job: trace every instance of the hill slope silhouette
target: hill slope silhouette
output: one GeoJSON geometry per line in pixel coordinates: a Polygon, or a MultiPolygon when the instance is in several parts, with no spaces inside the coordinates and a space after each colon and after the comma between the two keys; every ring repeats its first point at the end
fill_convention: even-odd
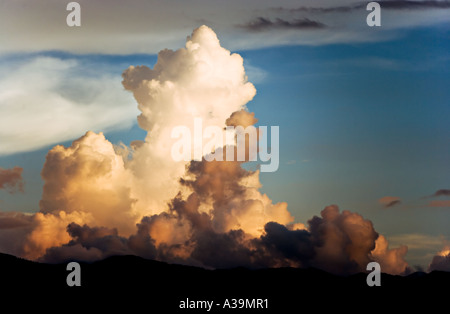
{"type": "Polygon", "coordinates": [[[2,304],[16,306],[22,309],[44,309],[48,312],[80,311],[95,310],[119,312],[122,308],[126,313],[139,310],[148,313],[205,313],[208,309],[180,309],[180,301],[204,300],[215,301],[209,312],[251,313],[300,313],[312,309],[317,312],[342,310],[353,313],[400,310],[416,310],[422,306],[426,307],[428,312],[434,307],[439,308],[447,298],[449,292],[450,272],[414,273],[408,276],[394,276],[382,274],[380,287],[368,287],[366,283],[367,274],[362,273],[349,276],[338,276],[315,269],[280,268],[252,270],[241,268],[217,270],[207,270],[202,268],[164,263],[133,256],[115,256],[93,263],[81,263],[81,286],[68,287],[66,283],[67,275],[71,272],[66,270],[66,264],[47,264],[34,262],[0,253],[0,279],[2,304]],[[232,304],[232,298],[241,299],[267,299],[267,309],[229,308],[223,306],[226,299],[232,304]]]}

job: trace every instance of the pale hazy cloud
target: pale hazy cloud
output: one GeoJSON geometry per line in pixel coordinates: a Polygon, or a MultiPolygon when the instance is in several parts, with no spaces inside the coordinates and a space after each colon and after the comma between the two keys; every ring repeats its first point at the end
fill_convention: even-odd
{"type": "Polygon", "coordinates": [[[10,254],[17,256],[25,256],[25,248],[27,241],[27,237],[32,231],[35,227],[33,215],[16,212],[4,212],[0,211],[0,252],[10,254]]]}
{"type": "Polygon", "coordinates": [[[106,3],[99,1],[79,0],[81,8],[81,27],[75,28],[66,26],[66,3],[56,0],[38,0],[30,2],[25,0],[7,1],[0,11],[0,36],[6,43],[0,46],[0,53],[22,51],[63,50],[78,53],[101,53],[116,54],[139,53],[157,53],[163,47],[174,48],[178,46],[186,28],[194,28],[202,24],[207,24],[217,30],[227,47],[234,50],[250,49],[290,44],[303,44],[312,45],[336,43],[377,41],[388,39],[404,28],[431,25],[449,21],[449,8],[448,1],[381,1],[383,12],[382,24],[384,31],[374,35],[373,29],[367,27],[365,19],[368,13],[365,8],[366,2],[343,0],[336,6],[336,1],[326,0],[315,1],[307,0],[301,2],[290,0],[279,3],[272,0],[259,0],[241,1],[237,0],[221,1],[198,0],[193,3],[182,1],[154,1],[134,0],[124,3],[116,0],[106,3]],[[253,32],[256,28],[262,32],[253,32]],[[245,24],[247,28],[238,27],[245,24]]]}
{"type": "Polygon", "coordinates": [[[381,234],[377,239],[375,243],[376,244],[375,248],[371,253],[375,261],[379,263],[383,272],[391,274],[400,274],[404,273],[408,271],[408,264],[405,259],[405,255],[407,254],[409,247],[403,244],[396,248],[389,248],[389,244],[386,238],[381,234]]]}
{"type": "Polygon", "coordinates": [[[245,65],[246,73],[248,77],[248,80],[253,83],[256,84],[262,83],[266,81],[268,77],[268,72],[261,68],[255,66],[248,62],[245,62],[244,65],[245,65]]]}
{"type": "Polygon", "coordinates": [[[450,200],[432,200],[426,205],[429,207],[435,207],[446,208],[450,208],[450,200]]]}
{"type": "Polygon", "coordinates": [[[23,192],[24,184],[24,182],[22,176],[23,168],[19,167],[15,167],[10,169],[4,169],[0,167],[0,190],[3,189],[7,191],[12,194],[18,191],[23,192]]]}
{"type": "Polygon", "coordinates": [[[60,142],[75,139],[88,130],[109,130],[130,128],[138,112],[132,98],[123,89],[120,85],[120,77],[108,74],[93,74],[89,68],[74,59],[61,59],[53,57],[43,57],[38,56],[23,61],[0,64],[0,105],[2,114],[0,116],[0,155],[9,154],[33,150],[60,142]]]}
{"type": "Polygon", "coordinates": [[[432,247],[440,247],[442,244],[442,238],[439,236],[434,236],[425,234],[417,233],[411,233],[409,234],[403,234],[393,235],[389,237],[390,242],[395,245],[406,244],[410,250],[426,249],[432,247]]]}
{"type": "Polygon", "coordinates": [[[409,233],[407,234],[397,234],[389,235],[388,240],[389,240],[389,244],[395,247],[400,247],[405,244],[408,248],[408,261],[411,265],[415,267],[418,265],[426,265],[430,263],[430,258],[432,257],[429,252],[437,252],[442,248],[443,236],[418,233],[409,233]]]}

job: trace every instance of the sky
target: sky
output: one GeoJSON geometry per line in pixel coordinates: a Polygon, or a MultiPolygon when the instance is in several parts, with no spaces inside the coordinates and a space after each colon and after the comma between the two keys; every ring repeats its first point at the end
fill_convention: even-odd
{"type": "Polygon", "coordinates": [[[0,1],[0,238],[15,237],[13,244],[0,240],[0,251],[33,259],[53,262],[71,258],[91,260],[129,251],[146,257],[206,267],[259,266],[315,266],[338,274],[360,270],[365,262],[373,259],[380,262],[383,269],[391,273],[450,268],[449,246],[450,236],[450,105],[450,1],[381,1],[381,27],[368,27],[364,1],[205,1],[143,1],[119,2],[81,1],[81,27],[66,26],[66,3],[59,1],[0,1]],[[242,110],[255,113],[256,126],[280,126],[280,164],[277,172],[255,172],[257,164],[171,164],[166,144],[171,127],[185,123],[194,111],[210,123],[223,125],[231,113],[242,110]],[[206,255],[216,246],[231,249],[230,259],[214,260],[206,255]],[[364,253],[358,250],[357,234],[364,234],[364,253]],[[200,60],[215,69],[208,74],[198,65],[200,60]],[[60,243],[47,240],[48,234],[62,236],[60,243]],[[257,224],[260,207],[268,217],[257,224]],[[276,264],[265,263],[269,256],[276,256],[276,264]],[[186,213],[196,207],[196,219],[186,213]],[[240,55],[242,59],[231,57],[227,51],[240,55]],[[217,175],[223,186],[211,179],[217,175]],[[160,52],[167,48],[178,52],[160,52]]]}

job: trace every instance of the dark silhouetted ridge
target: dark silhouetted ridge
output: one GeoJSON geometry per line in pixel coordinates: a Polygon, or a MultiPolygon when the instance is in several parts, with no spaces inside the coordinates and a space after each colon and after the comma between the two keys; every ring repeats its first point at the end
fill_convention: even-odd
{"type": "Polygon", "coordinates": [[[243,268],[212,270],[189,266],[169,264],[133,256],[114,256],[101,261],[90,263],[81,263],[81,287],[67,287],[66,278],[70,272],[66,270],[66,264],[46,264],[33,262],[0,253],[0,283],[2,287],[2,303],[24,308],[37,309],[42,308],[49,312],[61,313],[69,304],[71,309],[82,311],[96,309],[104,312],[109,310],[120,311],[145,310],[145,313],[206,313],[206,310],[179,309],[180,301],[191,300],[213,300],[215,305],[210,312],[248,313],[302,313],[312,306],[318,314],[330,309],[335,313],[339,308],[351,313],[372,311],[411,310],[425,305],[429,310],[445,301],[450,281],[450,273],[436,271],[428,273],[419,272],[404,276],[381,275],[381,287],[368,287],[366,283],[367,274],[362,273],[349,276],[338,276],[316,269],[283,268],[251,270],[243,268]],[[216,304],[223,304],[225,299],[268,299],[268,309],[224,309],[216,304]]]}

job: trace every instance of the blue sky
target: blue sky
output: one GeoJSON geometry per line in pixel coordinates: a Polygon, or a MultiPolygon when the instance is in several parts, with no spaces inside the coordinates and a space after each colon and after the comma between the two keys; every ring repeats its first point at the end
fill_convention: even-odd
{"type": "MultiPolygon", "coordinates": [[[[257,95],[248,105],[248,109],[256,114],[260,125],[280,125],[280,168],[276,173],[261,173],[262,189],[276,202],[285,200],[297,221],[304,223],[327,205],[337,204],[340,208],[358,212],[373,222],[377,231],[388,237],[393,243],[418,234],[435,246],[410,250],[408,257],[413,263],[425,263],[425,256],[436,251],[445,239],[450,241],[450,207],[429,207],[430,196],[438,190],[450,188],[450,74],[450,26],[447,22],[429,26],[422,25],[396,30],[396,36],[372,42],[361,41],[312,45],[297,44],[287,45],[272,44],[268,47],[248,47],[233,50],[244,58],[249,77],[257,89],[257,95]],[[384,208],[377,200],[387,195],[401,198],[401,204],[390,208],[384,208]]],[[[131,53],[109,54],[86,52],[74,53],[58,49],[4,54],[1,58],[3,73],[38,57],[48,57],[64,61],[74,60],[78,63],[71,73],[75,75],[81,71],[83,77],[99,77],[106,74],[120,83],[122,71],[131,65],[153,65],[156,61],[156,54],[131,53]]],[[[10,194],[0,190],[0,211],[38,212],[43,183],[40,174],[48,149],[57,144],[70,145],[71,141],[84,134],[81,130],[69,135],[64,141],[48,144],[38,149],[0,156],[0,168],[24,167],[25,193],[10,194]]],[[[130,114],[126,121],[98,127],[95,131],[103,131],[111,142],[129,145],[131,141],[144,138],[146,133],[137,126],[134,117],[139,113],[131,96],[122,87],[123,103],[130,114]]]]}
{"type": "MultiPolygon", "coordinates": [[[[248,108],[257,111],[261,123],[279,123],[282,127],[281,145],[285,151],[282,157],[286,173],[298,172],[298,176],[290,176],[297,179],[305,178],[309,185],[317,179],[322,188],[330,181],[330,190],[315,198],[323,200],[325,195],[350,203],[346,206],[357,207],[366,196],[359,194],[363,191],[374,190],[370,195],[397,194],[405,195],[405,199],[415,199],[432,193],[447,182],[449,153],[448,139],[449,133],[448,118],[449,112],[448,39],[448,29],[431,28],[408,32],[401,40],[374,44],[336,45],[317,47],[289,47],[242,53],[249,60],[268,71],[270,80],[257,85],[258,95],[248,108]],[[284,62],[275,64],[269,61],[282,57],[284,62]],[[291,160],[296,160],[295,164],[285,165],[291,160]],[[367,184],[365,188],[361,188],[361,184],[367,184]]],[[[280,182],[276,182],[273,188],[280,187],[280,182]]],[[[271,185],[271,180],[267,180],[266,185],[271,185]]]]}

